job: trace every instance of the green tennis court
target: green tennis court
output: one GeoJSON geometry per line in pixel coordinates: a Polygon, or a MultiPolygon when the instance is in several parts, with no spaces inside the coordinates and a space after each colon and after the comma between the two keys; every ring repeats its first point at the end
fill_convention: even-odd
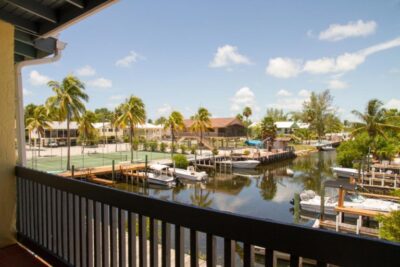
{"type": "MultiPolygon", "coordinates": [[[[125,152],[103,153],[95,153],[80,155],[75,155],[71,156],[71,165],[75,165],[75,168],[88,167],[94,167],[112,165],[113,159],[116,164],[122,162],[126,161],[130,161],[130,151],[123,151],[125,152]]],[[[67,158],[66,156],[55,156],[51,157],[36,157],[27,161],[27,166],[36,169],[49,172],[61,172],[66,170],[67,158]]],[[[144,162],[147,155],[149,161],[165,159],[170,159],[170,153],[153,152],[139,151],[134,153],[133,162],[144,162]]]]}

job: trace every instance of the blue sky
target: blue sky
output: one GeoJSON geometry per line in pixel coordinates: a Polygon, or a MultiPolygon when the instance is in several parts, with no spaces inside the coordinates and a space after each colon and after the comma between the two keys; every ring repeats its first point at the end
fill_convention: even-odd
{"type": "Polygon", "coordinates": [[[262,0],[244,1],[210,0],[134,1],[122,0],[116,4],[80,22],[61,32],[59,39],[68,43],[61,60],[53,64],[28,67],[23,70],[25,103],[43,103],[52,93],[45,83],[50,79],[60,80],[71,72],[85,81],[90,100],[87,108],[107,107],[113,108],[131,94],[141,97],[145,103],[149,119],[167,114],[172,110],[179,110],[186,116],[191,116],[200,105],[208,108],[214,117],[235,115],[247,104],[254,109],[254,121],[263,116],[268,107],[282,108],[288,111],[299,109],[310,91],[320,91],[330,88],[334,98],[334,105],[342,118],[350,118],[351,109],[362,109],[370,98],[379,98],[389,107],[400,107],[400,1],[266,1],[262,0]]]}

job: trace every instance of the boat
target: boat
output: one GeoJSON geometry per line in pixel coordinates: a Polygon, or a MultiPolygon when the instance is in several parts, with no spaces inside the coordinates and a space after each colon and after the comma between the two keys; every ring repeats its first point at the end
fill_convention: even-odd
{"type": "Polygon", "coordinates": [[[294,175],[294,171],[292,169],[288,168],[286,170],[286,174],[289,176],[293,176],[294,175]]]}
{"type": "Polygon", "coordinates": [[[169,172],[172,174],[174,174],[176,178],[185,179],[193,181],[205,181],[208,176],[206,172],[204,171],[199,172],[195,171],[194,167],[189,165],[187,169],[175,168],[169,168],[169,172]]]}
{"type": "MultiPolygon", "coordinates": [[[[169,166],[160,164],[154,164],[149,166],[150,172],[147,173],[147,180],[150,184],[163,185],[161,186],[174,187],[175,185],[175,180],[173,176],[168,175],[169,171],[168,172],[169,166]]],[[[146,173],[142,172],[138,174],[144,174],[146,173]]]]}
{"type": "Polygon", "coordinates": [[[324,151],[331,151],[336,149],[331,145],[327,145],[325,146],[321,146],[321,150],[324,151]]]}
{"type": "Polygon", "coordinates": [[[349,178],[351,177],[358,178],[359,174],[358,170],[353,168],[334,167],[332,167],[332,168],[333,172],[338,176],[336,177],[343,178],[349,178]]]}
{"type": "MultiPolygon", "coordinates": [[[[344,201],[343,206],[347,208],[353,208],[381,212],[388,212],[400,210],[400,204],[390,201],[378,199],[369,198],[356,194],[346,194],[344,201]]],[[[305,190],[300,195],[300,206],[301,210],[310,212],[315,213],[320,213],[321,203],[321,197],[311,190],[305,190]]],[[[338,197],[337,196],[333,197],[325,197],[324,202],[324,213],[330,215],[336,215],[336,210],[335,210],[338,205],[338,197]]]]}
{"type": "Polygon", "coordinates": [[[244,169],[253,169],[257,167],[260,163],[260,161],[256,160],[245,160],[239,161],[225,160],[227,161],[222,161],[219,163],[225,164],[232,165],[233,168],[244,169]]]}

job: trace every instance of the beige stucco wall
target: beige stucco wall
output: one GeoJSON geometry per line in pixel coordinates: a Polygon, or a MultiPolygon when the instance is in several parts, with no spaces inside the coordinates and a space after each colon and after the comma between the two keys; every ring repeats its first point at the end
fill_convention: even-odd
{"type": "Polygon", "coordinates": [[[16,161],[15,138],[15,87],[14,64],[14,27],[6,22],[0,20],[0,97],[1,101],[0,108],[0,217],[0,248],[11,244],[15,243],[15,220],[16,198],[16,182],[14,174],[14,169],[16,161]]]}

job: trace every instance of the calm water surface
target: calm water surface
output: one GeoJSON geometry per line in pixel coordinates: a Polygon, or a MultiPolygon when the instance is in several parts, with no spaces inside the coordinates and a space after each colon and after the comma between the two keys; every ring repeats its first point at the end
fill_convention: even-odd
{"type": "Polygon", "coordinates": [[[165,200],[170,200],[188,204],[236,213],[275,220],[290,223],[310,224],[311,222],[307,220],[299,218],[293,210],[293,206],[289,203],[294,197],[295,193],[300,193],[305,189],[310,189],[319,192],[321,184],[324,180],[334,178],[330,168],[336,161],[336,152],[332,151],[330,152],[320,152],[278,163],[261,166],[256,170],[244,171],[234,170],[234,174],[227,174],[222,172],[214,173],[210,173],[207,183],[187,184],[170,189],[156,188],[151,185],[148,189],[140,186],[122,183],[118,184],[119,189],[141,193],[165,200]],[[293,170],[295,175],[291,176],[286,173],[288,169],[293,170]]]}

